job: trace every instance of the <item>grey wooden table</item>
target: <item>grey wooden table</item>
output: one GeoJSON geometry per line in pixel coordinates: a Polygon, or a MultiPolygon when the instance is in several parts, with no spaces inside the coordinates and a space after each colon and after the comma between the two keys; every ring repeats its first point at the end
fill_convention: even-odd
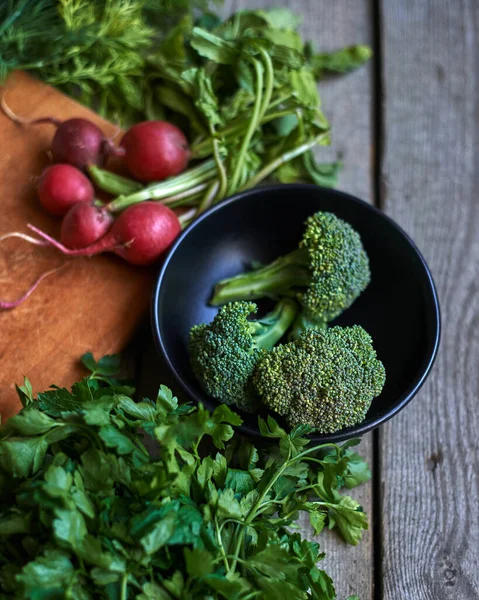
{"type": "MultiPolygon", "coordinates": [[[[479,47],[479,0],[225,0],[225,14],[237,9],[286,5],[304,15],[303,34],[324,51],[355,43],[371,44],[376,58],[359,71],[321,84],[324,111],[332,122],[334,143],[330,149],[320,150],[325,159],[341,154],[345,165],[339,187],[374,203],[389,214],[413,237],[432,269],[442,305],[443,331],[440,353],[428,382],[410,405],[391,421],[363,439],[359,449],[372,465],[373,479],[356,492],[370,518],[370,529],[359,547],[348,547],[332,535],[320,536],[327,556],[323,564],[336,583],[339,600],[356,592],[362,600],[479,600],[479,296],[478,292],[479,232],[479,47]]],[[[156,372],[152,354],[144,364],[145,373],[156,372]]],[[[310,535],[306,522],[303,529],[310,535]]]]}

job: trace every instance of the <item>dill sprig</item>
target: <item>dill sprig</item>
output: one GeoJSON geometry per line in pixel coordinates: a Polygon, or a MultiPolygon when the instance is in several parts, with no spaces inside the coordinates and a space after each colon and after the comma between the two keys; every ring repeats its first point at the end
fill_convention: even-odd
{"type": "Polygon", "coordinates": [[[0,83],[11,71],[19,69],[31,72],[46,82],[55,86],[96,110],[105,117],[125,125],[149,116],[151,101],[149,88],[150,68],[145,58],[171,24],[196,10],[206,9],[208,2],[204,0],[91,0],[9,0],[0,3],[0,83]]]}

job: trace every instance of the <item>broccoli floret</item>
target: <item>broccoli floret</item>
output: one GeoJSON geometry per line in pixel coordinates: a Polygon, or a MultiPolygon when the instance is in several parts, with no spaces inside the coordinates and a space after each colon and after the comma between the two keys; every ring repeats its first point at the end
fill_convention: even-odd
{"type": "Polygon", "coordinates": [[[385,370],[381,361],[377,359],[370,335],[359,325],[349,327],[333,327],[324,330],[310,329],[301,334],[295,341],[275,347],[258,362],[252,378],[252,384],[263,403],[271,409],[284,416],[291,427],[301,424],[309,424],[322,433],[331,433],[363,421],[373,399],[380,394],[385,382],[385,370]]]}
{"type": "Polygon", "coordinates": [[[191,364],[195,375],[205,392],[214,398],[229,405],[233,404],[244,411],[253,412],[257,406],[258,402],[250,385],[250,378],[259,359],[279,341],[294,320],[297,312],[297,304],[288,298],[279,302],[273,311],[258,320],[247,320],[250,315],[257,312],[257,304],[250,302],[238,302],[230,303],[222,307],[211,323],[194,326],[190,332],[189,348],[191,364]]]}
{"type": "MultiPolygon", "coordinates": [[[[367,286],[370,280],[369,260],[358,233],[346,222],[329,212],[318,212],[307,219],[305,232],[298,249],[277,259],[270,264],[250,272],[223,280],[216,285],[211,304],[220,305],[230,301],[257,299],[263,297],[280,297],[285,295],[297,298],[300,302],[304,313],[303,322],[327,323],[338,316],[351,305],[367,286]]],[[[301,320],[294,329],[301,331],[301,320]]]]}

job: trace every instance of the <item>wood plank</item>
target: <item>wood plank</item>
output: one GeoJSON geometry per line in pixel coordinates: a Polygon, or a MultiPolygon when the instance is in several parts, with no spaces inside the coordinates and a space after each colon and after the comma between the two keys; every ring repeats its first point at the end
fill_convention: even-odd
{"type": "Polygon", "coordinates": [[[442,307],[443,327],[441,347],[436,365],[427,384],[408,408],[380,430],[382,505],[384,600],[477,600],[479,596],[479,472],[478,429],[479,298],[477,265],[479,260],[479,185],[477,157],[478,140],[479,6],[475,0],[437,1],[394,0],[382,2],[382,28],[385,140],[382,172],[383,206],[414,238],[433,271],[442,307]]]}
{"type": "MultiPolygon", "coordinates": [[[[68,386],[84,374],[77,357],[90,350],[99,355],[120,351],[131,336],[149,301],[152,272],[130,267],[119,259],[105,256],[65,259],[55,250],[31,246],[20,239],[2,241],[0,248],[0,297],[4,300],[12,300],[22,295],[41,273],[63,264],[64,268],[47,278],[24,304],[13,310],[0,312],[0,414],[5,418],[20,408],[13,384],[21,383],[24,375],[30,377],[35,391],[41,391],[53,383],[68,386]]],[[[53,134],[52,126],[21,127],[0,113],[0,128],[2,147],[0,154],[0,187],[2,195],[2,217],[0,221],[0,235],[13,230],[26,231],[26,223],[30,222],[54,235],[59,233],[59,220],[52,218],[41,209],[35,194],[35,179],[48,163],[47,153],[53,134]]],[[[58,118],[85,117],[97,122],[107,135],[117,132],[117,128],[52,88],[22,73],[14,73],[7,83],[7,100],[16,112],[33,118],[52,115],[58,118]]]]}
{"type": "MultiPolygon", "coordinates": [[[[372,123],[372,99],[371,95],[372,63],[357,72],[325,82],[321,85],[324,110],[333,123],[333,145],[329,148],[320,150],[318,156],[323,160],[335,160],[340,153],[345,166],[340,179],[340,188],[357,195],[367,200],[372,198],[371,163],[372,123]]],[[[240,9],[266,8],[280,5],[291,6],[295,12],[304,16],[302,32],[306,38],[313,40],[320,50],[331,50],[355,43],[372,43],[372,22],[369,0],[346,0],[338,4],[327,0],[292,0],[280,2],[276,0],[226,0],[223,11],[224,16],[240,9]]],[[[340,599],[357,592],[363,600],[371,599],[373,595],[373,580],[372,485],[368,484],[352,492],[370,516],[371,528],[365,535],[363,542],[357,547],[348,546],[334,535],[326,533],[321,536],[321,544],[328,555],[321,565],[334,579],[340,599]]],[[[146,346],[142,368],[140,395],[150,396],[155,394],[160,382],[165,382],[177,390],[178,386],[170,379],[163,369],[159,369],[151,340],[146,346]]],[[[372,435],[366,435],[357,450],[372,464],[372,435]]],[[[308,523],[303,522],[303,531],[310,537],[312,533],[308,523]]]]}

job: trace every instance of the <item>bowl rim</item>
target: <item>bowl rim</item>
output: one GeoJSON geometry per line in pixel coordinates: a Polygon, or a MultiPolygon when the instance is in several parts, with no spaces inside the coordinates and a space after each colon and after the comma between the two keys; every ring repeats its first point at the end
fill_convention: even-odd
{"type": "MultiPolygon", "coordinates": [[[[363,422],[357,425],[334,433],[324,434],[313,433],[310,437],[313,441],[321,443],[332,443],[345,441],[360,436],[379,427],[401,411],[418,393],[431,371],[437,356],[441,335],[441,318],[439,301],[437,291],[431,271],[422,254],[413,240],[395,221],[379,208],[355,196],[337,189],[327,188],[313,184],[294,183],[292,184],[276,184],[252,188],[237,193],[208,209],[183,230],[169,250],[158,273],[151,301],[150,316],[155,344],[172,375],[186,393],[195,403],[204,405],[205,401],[183,380],[170,359],[166,349],[160,327],[158,306],[161,295],[162,284],[171,261],[176,251],[190,232],[215,213],[252,195],[273,192],[287,188],[293,190],[307,190],[335,195],[374,213],[378,214],[392,226],[406,241],[415,253],[423,269],[428,287],[428,294],[432,300],[432,334],[428,336],[426,353],[418,375],[400,396],[394,406],[384,414],[368,422],[363,422]]],[[[237,428],[249,436],[257,439],[262,437],[259,431],[243,424],[237,428]]],[[[212,397],[210,403],[218,403],[212,397]]]]}

